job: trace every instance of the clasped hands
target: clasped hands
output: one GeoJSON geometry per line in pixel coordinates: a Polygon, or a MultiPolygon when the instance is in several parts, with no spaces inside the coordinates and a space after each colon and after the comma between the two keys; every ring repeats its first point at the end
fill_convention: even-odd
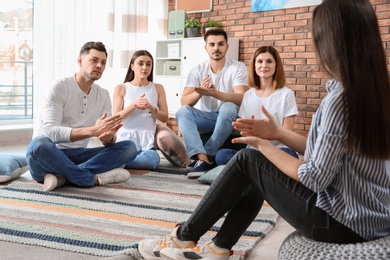
{"type": "Polygon", "coordinates": [[[236,130],[240,131],[241,137],[234,138],[231,143],[242,143],[250,145],[256,147],[260,150],[261,146],[271,144],[269,140],[277,140],[278,136],[278,128],[280,127],[276,122],[272,115],[262,106],[261,109],[264,114],[266,118],[264,119],[254,119],[253,117],[248,119],[242,118],[238,118],[235,122],[231,123],[236,130]]]}
{"type": "Polygon", "coordinates": [[[202,96],[212,96],[215,94],[216,90],[215,85],[211,82],[211,78],[208,74],[202,81],[200,87],[195,87],[195,92],[201,95],[202,96]]]}
{"type": "Polygon", "coordinates": [[[107,118],[107,113],[105,113],[96,121],[95,126],[96,132],[95,136],[97,136],[103,144],[108,143],[114,142],[115,140],[115,135],[119,128],[122,127],[122,120],[119,114],[108,117],[107,118]]]}
{"type": "Polygon", "coordinates": [[[145,94],[141,94],[134,102],[134,108],[142,110],[148,109],[152,112],[154,108],[149,102],[147,98],[145,98],[145,94]]]}

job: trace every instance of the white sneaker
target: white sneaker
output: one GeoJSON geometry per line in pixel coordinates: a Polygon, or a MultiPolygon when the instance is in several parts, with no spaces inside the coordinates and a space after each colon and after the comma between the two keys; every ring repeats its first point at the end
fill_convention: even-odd
{"type": "Polygon", "coordinates": [[[130,172],[122,168],[117,168],[112,170],[98,174],[96,174],[96,175],[98,179],[99,185],[105,185],[109,184],[114,183],[124,182],[130,179],[130,172]]]}
{"type": "Polygon", "coordinates": [[[182,241],[177,238],[177,231],[179,227],[177,226],[172,232],[171,234],[160,240],[150,239],[145,239],[140,242],[138,246],[139,253],[147,260],[148,260],[154,259],[162,257],[160,255],[160,251],[165,248],[191,248],[196,246],[196,243],[192,241],[182,241]]]}
{"type": "Polygon", "coordinates": [[[49,191],[53,190],[58,187],[62,186],[65,184],[66,180],[63,176],[51,174],[52,173],[49,173],[44,176],[43,190],[45,191],[49,191]]]}
{"type": "Polygon", "coordinates": [[[229,260],[230,256],[230,250],[222,248],[217,247],[213,242],[209,242],[204,246],[199,246],[192,248],[187,249],[171,248],[168,247],[160,251],[161,256],[165,259],[176,260],[201,259],[208,260],[229,260]]]}

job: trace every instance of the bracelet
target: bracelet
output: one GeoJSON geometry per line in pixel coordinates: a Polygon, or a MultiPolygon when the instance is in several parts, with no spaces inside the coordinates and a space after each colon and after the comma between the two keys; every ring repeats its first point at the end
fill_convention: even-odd
{"type": "Polygon", "coordinates": [[[153,112],[151,111],[150,110],[149,114],[153,114],[153,115],[157,113],[158,112],[158,108],[156,107],[155,107],[153,112]]]}

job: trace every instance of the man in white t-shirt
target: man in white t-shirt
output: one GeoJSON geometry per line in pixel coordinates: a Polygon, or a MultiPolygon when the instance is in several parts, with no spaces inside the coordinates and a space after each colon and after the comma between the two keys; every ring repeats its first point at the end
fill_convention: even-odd
{"type": "Polygon", "coordinates": [[[192,170],[187,176],[190,178],[196,178],[202,175],[206,171],[211,169],[216,166],[213,162],[215,154],[233,131],[232,122],[237,119],[239,107],[241,103],[243,95],[248,88],[247,83],[248,81],[247,70],[244,64],[225,56],[229,47],[227,33],[222,29],[218,28],[208,30],[204,36],[205,44],[205,49],[209,56],[208,60],[196,66],[190,71],[181,100],[182,107],[177,111],[176,116],[189,156],[194,160],[189,166],[192,170]],[[208,141],[203,145],[200,135],[206,133],[212,133],[208,141]],[[199,101],[200,109],[194,107],[199,101]]]}
{"type": "Polygon", "coordinates": [[[112,105],[108,91],[95,84],[94,81],[100,79],[105,69],[107,58],[107,50],[102,42],[87,42],[82,46],[78,59],[79,71],[74,75],[55,81],[43,100],[40,123],[26,151],[26,157],[32,177],[38,182],[44,184],[42,189],[49,191],[61,186],[67,181],[79,186],[88,187],[126,181],[130,178],[130,173],[123,169],[124,165],[135,158],[137,152],[134,143],[130,141],[116,142],[116,132],[122,125],[122,120],[119,115],[111,116],[112,105]],[[104,146],[92,148],[86,148],[90,137],[98,137],[104,146]]]}

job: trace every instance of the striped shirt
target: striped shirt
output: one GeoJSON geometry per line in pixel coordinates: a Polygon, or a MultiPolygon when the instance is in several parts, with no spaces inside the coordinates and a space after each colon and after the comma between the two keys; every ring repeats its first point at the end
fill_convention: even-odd
{"type": "Polygon", "coordinates": [[[317,201],[316,206],[324,210],[334,219],[348,227],[366,240],[371,240],[390,235],[390,160],[374,160],[352,154],[346,154],[346,109],[342,93],[342,86],[335,80],[330,80],[327,84],[328,95],[323,100],[312,120],[312,124],[309,134],[304,158],[306,162],[298,168],[298,176],[305,186],[317,193],[317,201]]]}

